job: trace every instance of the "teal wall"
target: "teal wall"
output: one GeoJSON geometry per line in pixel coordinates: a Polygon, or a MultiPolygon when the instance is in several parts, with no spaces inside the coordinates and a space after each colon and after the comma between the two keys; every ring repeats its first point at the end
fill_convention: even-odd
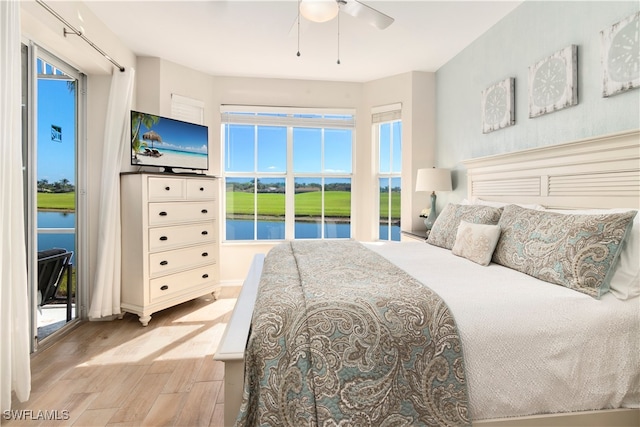
{"type": "Polygon", "coordinates": [[[527,0],[436,72],[436,165],[453,169],[454,192],[443,198],[442,205],[448,200],[454,202],[466,197],[466,175],[461,161],[466,159],[577,140],[593,136],[640,128],[640,89],[636,88],[607,98],[602,98],[602,75],[600,31],[638,11],[640,7],[639,1],[616,2],[606,1],[537,1],[527,0]],[[528,66],[572,44],[578,45],[578,105],[531,119],[528,116],[528,66]],[[481,91],[494,83],[509,77],[515,77],[515,125],[486,134],[481,130],[481,91]]]}

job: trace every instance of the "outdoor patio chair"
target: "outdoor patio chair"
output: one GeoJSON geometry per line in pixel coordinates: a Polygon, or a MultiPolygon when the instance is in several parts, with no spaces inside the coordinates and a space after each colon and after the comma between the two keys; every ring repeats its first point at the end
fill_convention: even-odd
{"type": "Polygon", "coordinates": [[[38,290],[40,294],[39,306],[42,306],[53,301],[57,300],[56,295],[64,273],[67,272],[67,294],[66,298],[67,308],[67,321],[71,320],[72,273],[72,268],[71,259],[74,252],[69,252],[65,249],[59,249],[55,248],[38,252],[38,290]]]}

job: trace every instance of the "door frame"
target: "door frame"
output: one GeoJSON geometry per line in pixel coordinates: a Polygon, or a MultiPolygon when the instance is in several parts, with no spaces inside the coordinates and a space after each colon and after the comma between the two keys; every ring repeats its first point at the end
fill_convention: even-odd
{"type": "Polygon", "coordinates": [[[88,242],[87,161],[87,141],[86,110],[87,82],[86,75],[27,38],[22,43],[27,49],[26,71],[25,75],[27,93],[23,99],[26,107],[25,116],[27,123],[22,125],[27,137],[22,139],[25,163],[25,216],[28,278],[30,317],[30,349],[32,353],[38,350],[37,311],[37,273],[38,269],[37,248],[37,154],[38,140],[37,136],[38,116],[37,112],[38,86],[37,61],[39,57],[77,80],[76,94],[75,145],[75,174],[74,178],[76,198],[75,205],[75,250],[73,261],[76,273],[75,317],[62,328],[47,338],[54,338],[79,320],[86,318],[88,295],[88,242]]]}

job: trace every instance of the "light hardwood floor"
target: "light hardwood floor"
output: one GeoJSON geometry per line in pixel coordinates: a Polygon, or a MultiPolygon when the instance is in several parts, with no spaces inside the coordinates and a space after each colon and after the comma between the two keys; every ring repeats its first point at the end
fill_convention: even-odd
{"type": "Polygon", "coordinates": [[[197,426],[223,426],[223,389],[224,363],[212,359],[236,301],[238,288],[226,288],[218,300],[203,297],[154,314],[148,327],[142,327],[137,316],[126,314],[123,319],[106,322],[84,322],[50,346],[34,354],[31,359],[32,387],[30,399],[26,402],[19,402],[14,398],[12,408],[28,420],[2,419],[2,426],[197,426]],[[47,411],[59,420],[33,419],[44,413],[38,411],[47,411]]]}

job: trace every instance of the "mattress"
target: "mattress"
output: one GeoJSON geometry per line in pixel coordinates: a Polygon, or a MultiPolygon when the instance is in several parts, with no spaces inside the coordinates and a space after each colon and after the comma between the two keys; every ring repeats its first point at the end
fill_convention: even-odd
{"type": "Polygon", "coordinates": [[[452,311],[460,332],[468,384],[470,413],[473,420],[615,408],[640,408],[640,297],[622,301],[608,292],[600,300],[564,287],[548,283],[496,264],[482,266],[454,255],[449,250],[418,242],[387,243],[365,243],[366,247],[380,254],[440,295],[452,311]]]}

